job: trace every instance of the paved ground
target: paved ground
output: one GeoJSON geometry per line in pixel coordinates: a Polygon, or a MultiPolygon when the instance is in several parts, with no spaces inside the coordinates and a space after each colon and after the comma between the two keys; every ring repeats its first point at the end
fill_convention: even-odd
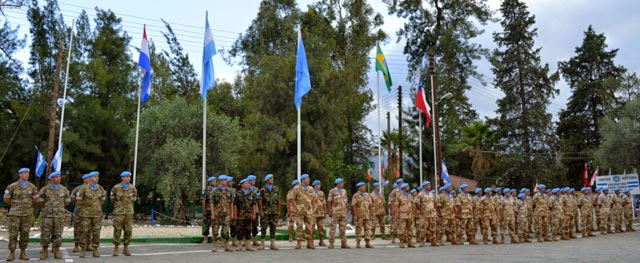
{"type": "MultiPolygon", "coordinates": [[[[213,260],[229,260],[236,262],[324,262],[335,260],[343,262],[356,262],[360,261],[371,262],[423,262],[428,261],[451,262],[566,262],[640,262],[640,231],[599,236],[592,238],[580,238],[568,241],[522,244],[463,246],[455,246],[447,245],[435,248],[427,246],[423,248],[410,248],[400,249],[397,245],[378,239],[373,242],[375,249],[340,249],[328,250],[325,246],[314,250],[293,250],[295,242],[278,241],[281,251],[264,251],[248,252],[244,251],[229,253],[221,250],[215,253],[210,252],[210,245],[200,244],[136,244],[131,246],[133,257],[114,257],[110,256],[113,246],[109,244],[102,244],[100,251],[103,257],[79,259],[77,253],[72,253],[68,244],[64,244],[63,253],[65,261],[49,259],[53,262],[199,262],[209,262],[213,260]]],[[[33,262],[38,259],[38,243],[31,243],[27,252],[33,262]]],[[[6,242],[0,243],[0,263],[7,257],[6,242]]],[[[355,247],[355,240],[349,239],[350,246],[355,247]]]]}

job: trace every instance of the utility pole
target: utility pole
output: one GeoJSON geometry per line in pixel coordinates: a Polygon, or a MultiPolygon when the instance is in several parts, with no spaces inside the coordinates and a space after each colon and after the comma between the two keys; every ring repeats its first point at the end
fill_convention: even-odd
{"type": "MultiPolygon", "coordinates": [[[[435,146],[436,162],[434,165],[437,167],[436,182],[441,178],[442,170],[442,155],[440,141],[439,123],[438,104],[436,88],[436,84],[435,63],[434,55],[431,51],[429,54],[429,73],[432,79],[432,86],[433,110],[434,116],[432,116],[434,124],[432,128],[434,129],[435,137],[434,135],[435,142],[435,146]]],[[[437,184],[435,188],[439,187],[437,184]]]]}
{"type": "MultiPolygon", "coordinates": [[[[388,135],[387,142],[387,147],[388,159],[387,163],[390,167],[392,162],[391,141],[391,136],[390,131],[391,133],[390,124],[390,112],[388,112],[386,113],[387,125],[387,137],[388,135]]],[[[385,170],[385,177],[386,179],[391,181],[388,174],[385,170]]],[[[388,171],[388,166],[387,168],[388,171]]]]}
{"type": "MultiPolygon", "coordinates": [[[[64,46],[62,41],[60,41],[58,47],[58,53],[56,59],[56,65],[55,72],[53,89],[52,94],[52,102],[50,112],[49,130],[47,154],[47,161],[46,172],[44,176],[46,178],[51,172],[52,166],[51,166],[54,153],[54,148],[55,134],[57,115],[57,102],[59,90],[60,82],[60,75],[62,63],[62,59],[64,50],[64,46]]],[[[36,185],[39,189],[39,182],[37,177],[36,179],[38,185],[36,185]]]]}
{"type": "Polygon", "coordinates": [[[399,84],[398,89],[398,101],[399,119],[398,117],[399,123],[399,158],[398,160],[399,164],[399,168],[400,178],[404,177],[403,176],[403,151],[402,147],[403,143],[402,122],[402,88],[399,84]]]}

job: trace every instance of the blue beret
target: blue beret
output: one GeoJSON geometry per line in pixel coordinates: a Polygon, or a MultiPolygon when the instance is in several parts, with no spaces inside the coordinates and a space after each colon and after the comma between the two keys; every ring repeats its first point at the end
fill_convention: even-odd
{"type": "Polygon", "coordinates": [[[435,190],[431,190],[430,193],[434,194],[436,191],[435,190]]]}
{"type": "Polygon", "coordinates": [[[627,189],[626,189],[621,193],[625,193],[625,194],[631,191],[630,190],[628,187],[627,189]]]}
{"type": "Polygon", "coordinates": [[[420,191],[422,191],[423,190],[423,186],[418,186],[417,190],[420,191]]]}
{"type": "Polygon", "coordinates": [[[546,189],[546,193],[551,193],[553,189],[546,189]]]}
{"type": "Polygon", "coordinates": [[[246,178],[247,180],[248,181],[255,181],[257,179],[255,175],[250,175],[246,178]]]}
{"type": "Polygon", "coordinates": [[[125,171],[121,172],[120,176],[122,177],[126,177],[131,176],[131,173],[128,171],[125,171]]]}
{"type": "Polygon", "coordinates": [[[466,184],[462,184],[460,187],[460,189],[463,189],[468,188],[468,185],[466,184]]]}
{"type": "Polygon", "coordinates": [[[51,173],[48,177],[48,179],[52,179],[53,178],[61,175],[62,174],[58,171],[55,171],[51,173]]]}
{"type": "Polygon", "coordinates": [[[90,172],[91,177],[92,176],[96,176],[99,175],[99,172],[97,171],[94,171],[90,172]]]}
{"type": "Polygon", "coordinates": [[[216,177],[214,176],[210,176],[212,177],[209,177],[207,181],[209,182],[217,180],[216,179],[216,177]]]}
{"type": "Polygon", "coordinates": [[[510,192],[510,188],[504,188],[503,193],[506,193],[510,192]]]}
{"type": "Polygon", "coordinates": [[[620,188],[616,187],[614,188],[614,192],[619,192],[620,190],[620,188]]]}
{"type": "Polygon", "coordinates": [[[320,181],[319,180],[315,180],[314,182],[313,180],[312,186],[315,186],[320,185],[320,181]]]}
{"type": "Polygon", "coordinates": [[[397,188],[397,183],[394,183],[392,186],[392,188],[395,188],[393,189],[397,188]]]}
{"type": "Polygon", "coordinates": [[[559,188],[554,188],[553,190],[552,188],[552,193],[555,194],[561,191],[560,190],[559,188]]]}
{"type": "Polygon", "coordinates": [[[389,183],[387,180],[383,185],[383,187],[387,187],[389,183]]]}
{"type": "Polygon", "coordinates": [[[538,188],[540,189],[545,188],[547,187],[543,184],[539,184],[538,188]]]}
{"type": "Polygon", "coordinates": [[[525,192],[530,192],[530,189],[529,188],[525,188],[525,192]]]}
{"type": "Polygon", "coordinates": [[[484,189],[485,194],[486,193],[491,192],[491,188],[488,187],[484,189]]]}
{"type": "Polygon", "coordinates": [[[273,174],[268,174],[266,175],[264,180],[267,181],[273,178],[274,177],[273,174]]]}
{"type": "Polygon", "coordinates": [[[373,187],[375,187],[379,186],[379,183],[378,182],[374,182],[373,185],[373,187]]]}
{"type": "Polygon", "coordinates": [[[243,184],[243,183],[247,182],[247,179],[242,179],[239,183],[239,184],[243,184]]]}
{"type": "Polygon", "coordinates": [[[570,191],[571,188],[569,187],[565,187],[564,190],[565,192],[570,191]]]}
{"type": "Polygon", "coordinates": [[[83,180],[85,180],[91,177],[90,174],[85,174],[80,178],[83,180]]]}
{"type": "Polygon", "coordinates": [[[444,187],[440,187],[439,189],[438,187],[438,191],[443,191],[444,189],[444,187]]]}
{"type": "Polygon", "coordinates": [[[518,192],[520,193],[524,193],[526,190],[527,189],[523,188],[518,192]]]}
{"type": "Polygon", "coordinates": [[[298,180],[293,180],[291,184],[293,185],[291,186],[294,186],[300,183],[299,182],[298,180]]]}
{"type": "Polygon", "coordinates": [[[409,187],[409,184],[407,183],[403,183],[401,187],[401,189],[404,189],[405,187],[409,187]]]}
{"type": "Polygon", "coordinates": [[[403,182],[403,179],[402,178],[398,178],[396,181],[397,184],[398,182],[398,184],[403,182]]]}
{"type": "Polygon", "coordinates": [[[480,193],[482,190],[481,188],[476,188],[475,191],[476,194],[480,193]]]}
{"type": "Polygon", "coordinates": [[[306,174],[302,174],[300,178],[300,180],[305,180],[303,179],[309,178],[309,175],[305,173],[306,174]]]}
{"type": "Polygon", "coordinates": [[[338,185],[337,184],[344,182],[344,179],[342,178],[337,178],[334,183],[334,184],[338,185]]]}
{"type": "Polygon", "coordinates": [[[28,168],[22,168],[18,170],[18,173],[30,172],[30,169],[28,168]]]}
{"type": "Polygon", "coordinates": [[[516,196],[520,199],[524,198],[525,195],[522,193],[521,193],[516,196]]]}
{"type": "Polygon", "coordinates": [[[602,187],[596,187],[596,191],[602,191],[602,187]]]}
{"type": "Polygon", "coordinates": [[[512,193],[516,193],[517,192],[516,189],[511,189],[510,192],[512,193]]]}
{"type": "Polygon", "coordinates": [[[416,189],[411,189],[410,193],[415,193],[416,191],[416,189]]]}
{"type": "Polygon", "coordinates": [[[225,181],[227,180],[227,176],[223,174],[221,175],[219,175],[217,179],[220,181],[225,181]]]}
{"type": "Polygon", "coordinates": [[[233,181],[233,177],[228,175],[227,176],[226,178],[227,182],[232,182],[233,181]]]}
{"type": "Polygon", "coordinates": [[[575,190],[575,188],[570,188],[570,192],[574,192],[575,190]]]}
{"type": "Polygon", "coordinates": [[[495,188],[494,192],[499,192],[502,190],[500,189],[502,188],[498,187],[496,188],[495,188]]]}
{"type": "Polygon", "coordinates": [[[422,184],[422,186],[425,186],[431,184],[430,181],[424,181],[422,184]]]}
{"type": "Polygon", "coordinates": [[[443,186],[443,190],[446,190],[451,188],[451,184],[449,183],[448,183],[443,186]]]}

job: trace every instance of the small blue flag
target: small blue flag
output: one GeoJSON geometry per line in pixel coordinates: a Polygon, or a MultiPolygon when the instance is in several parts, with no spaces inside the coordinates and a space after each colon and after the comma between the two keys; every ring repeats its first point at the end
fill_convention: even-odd
{"type": "Polygon", "coordinates": [[[446,184],[451,183],[450,178],[448,174],[448,173],[445,161],[443,159],[442,164],[442,170],[441,175],[446,184]]]}
{"type": "Polygon", "coordinates": [[[311,90],[310,76],[308,66],[306,54],[301,34],[301,28],[298,32],[299,39],[298,40],[297,56],[296,65],[296,72],[295,95],[295,101],[296,109],[300,109],[302,101],[302,97],[306,94],[311,90]]]}
{"type": "Polygon", "coordinates": [[[46,160],[36,146],[37,154],[37,160],[36,162],[35,173],[37,177],[41,177],[43,173],[46,168],[47,163],[46,160]]]}
{"type": "Polygon", "coordinates": [[[211,30],[209,25],[208,16],[205,18],[206,24],[204,39],[202,72],[201,87],[201,95],[203,100],[206,100],[208,90],[216,86],[214,74],[214,69],[212,59],[215,54],[216,56],[216,49],[211,30]]]}
{"type": "Polygon", "coordinates": [[[62,156],[63,146],[61,143],[57,152],[56,152],[52,161],[52,165],[55,171],[59,172],[61,171],[62,161],[62,156]]]}

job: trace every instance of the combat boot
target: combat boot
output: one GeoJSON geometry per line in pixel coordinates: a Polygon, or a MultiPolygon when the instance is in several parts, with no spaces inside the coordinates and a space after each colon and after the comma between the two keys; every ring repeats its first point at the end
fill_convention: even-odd
{"type": "Polygon", "coordinates": [[[366,244],[365,245],[366,248],[374,248],[371,244],[369,240],[365,240],[366,244]]]}
{"type": "Polygon", "coordinates": [[[311,237],[307,238],[307,249],[315,249],[315,247],[313,243],[313,238],[309,238],[311,237]]]}
{"type": "Polygon", "coordinates": [[[236,246],[238,246],[237,242],[238,243],[236,238],[232,238],[232,246],[238,247],[236,246]]]}
{"type": "Polygon", "coordinates": [[[498,237],[493,237],[492,240],[493,240],[492,243],[495,244],[500,244],[500,243],[497,238],[498,237]]]}
{"type": "Polygon", "coordinates": [[[223,240],[224,251],[225,250],[227,252],[233,252],[233,250],[229,245],[228,240],[223,240]]]}
{"type": "Polygon", "coordinates": [[[386,234],[384,230],[382,231],[381,232],[381,239],[384,240],[389,240],[389,238],[386,234]]]}
{"type": "Polygon", "coordinates": [[[114,245],[113,253],[112,256],[117,257],[119,254],[119,250],[118,245],[114,245]]]}
{"type": "Polygon", "coordinates": [[[218,242],[217,240],[213,240],[212,248],[211,251],[213,252],[217,252],[218,246],[218,242]]]}
{"type": "Polygon", "coordinates": [[[485,245],[489,243],[488,238],[489,237],[483,237],[483,244],[485,244],[485,245]]]}
{"type": "Polygon", "coordinates": [[[342,242],[341,244],[341,248],[344,249],[348,249],[352,248],[346,243],[348,242],[342,242]]]}
{"type": "Polygon", "coordinates": [[[473,237],[468,238],[469,244],[472,245],[479,245],[479,244],[476,240],[475,236],[471,236],[473,237]]]}
{"type": "Polygon", "coordinates": [[[393,233],[390,234],[391,238],[390,236],[391,242],[392,243],[396,243],[395,240],[395,234],[393,233]]]}
{"type": "Polygon", "coordinates": [[[252,245],[255,246],[259,246],[259,244],[257,240],[257,236],[255,236],[253,237],[253,241],[252,245]]]}
{"type": "Polygon", "coordinates": [[[404,241],[403,238],[400,238],[399,241],[399,248],[405,248],[404,242],[402,241],[404,241]]]}
{"type": "Polygon", "coordinates": [[[235,248],[236,246],[235,250],[237,251],[241,251],[243,246],[243,241],[241,240],[237,240],[239,241],[235,242],[235,248]]]}
{"type": "Polygon", "coordinates": [[[570,240],[569,235],[565,233],[561,235],[561,240],[570,240]]]}
{"type": "Polygon", "coordinates": [[[208,242],[208,237],[206,234],[203,238],[202,244],[207,244],[208,242]]]}
{"type": "Polygon", "coordinates": [[[131,256],[131,253],[129,249],[128,245],[124,245],[123,250],[123,255],[127,256],[131,256]]]}
{"type": "Polygon", "coordinates": [[[293,234],[292,236],[293,232],[293,226],[291,226],[293,225],[289,226],[288,231],[289,236],[289,240],[287,241],[292,242],[293,242],[293,234]]]}
{"type": "Polygon", "coordinates": [[[79,257],[81,258],[85,258],[86,252],[86,247],[82,246],[80,249],[80,252],[79,257]]]}
{"type": "Polygon", "coordinates": [[[258,250],[264,250],[265,246],[265,241],[263,237],[260,242],[260,247],[259,245],[258,250]]]}
{"type": "Polygon", "coordinates": [[[79,251],[79,247],[77,242],[76,244],[75,242],[74,247],[72,251],[73,253],[74,251],[74,253],[79,251]]]}
{"type": "Polygon", "coordinates": [[[55,246],[54,244],[53,249],[53,251],[52,251],[54,255],[54,258],[57,259],[62,259],[62,256],[59,249],[59,246],[55,246]]]}
{"type": "Polygon", "coordinates": [[[502,237],[501,235],[500,244],[505,244],[505,239],[503,235],[502,237]]]}
{"type": "Polygon", "coordinates": [[[10,250],[9,256],[7,257],[6,261],[11,261],[15,260],[15,250],[10,250]]]}
{"type": "Polygon", "coordinates": [[[252,246],[251,241],[246,239],[243,239],[246,249],[245,247],[246,252],[247,251],[254,251],[253,247],[252,246]]]}
{"type": "Polygon", "coordinates": [[[95,248],[93,248],[92,255],[94,257],[100,257],[99,250],[97,247],[95,248]]]}
{"type": "Polygon", "coordinates": [[[48,257],[48,248],[47,246],[43,246],[42,249],[41,253],[40,260],[46,260],[48,257]]]}
{"type": "Polygon", "coordinates": [[[413,239],[409,237],[408,239],[407,237],[408,241],[408,247],[411,248],[415,248],[415,246],[413,244],[413,239]]]}
{"type": "Polygon", "coordinates": [[[436,241],[436,239],[435,238],[431,238],[430,243],[431,241],[431,246],[438,247],[439,245],[436,241]]]}
{"type": "Polygon", "coordinates": [[[29,260],[29,258],[26,254],[26,253],[25,249],[21,249],[20,252],[20,260],[29,260]]]}
{"type": "Polygon", "coordinates": [[[358,239],[356,244],[356,248],[361,248],[360,240],[358,239]]]}
{"type": "Polygon", "coordinates": [[[319,242],[318,246],[323,247],[321,246],[326,246],[326,244],[323,239],[323,236],[320,236],[319,242]]]}
{"type": "Polygon", "coordinates": [[[273,250],[279,250],[279,248],[278,248],[274,239],[271,239],[270,242],[270,249],[273,250]]]}
{"type": "Polygon", "coordinates": [[[329,241],[329,244],[328,249],[333,249],[334,247],[334,242],[333,241],[329,241]]]}
{"type": "Polygon", "coordinates": [[[301,249],[301,240],[297,240],[297,245],[296,243],[295,249],[301,249]]]}
{"type": "Polygon", "coordinates": [[[86,246],[86,251],[91,252],[93,251],[93,248],[89,245],[86,246]]]}
{"type": "Polygon", "coordinates": [[[510,237],[512,245],[513,244],[519,244],[520,242],[512,235],[510,237]]]}

